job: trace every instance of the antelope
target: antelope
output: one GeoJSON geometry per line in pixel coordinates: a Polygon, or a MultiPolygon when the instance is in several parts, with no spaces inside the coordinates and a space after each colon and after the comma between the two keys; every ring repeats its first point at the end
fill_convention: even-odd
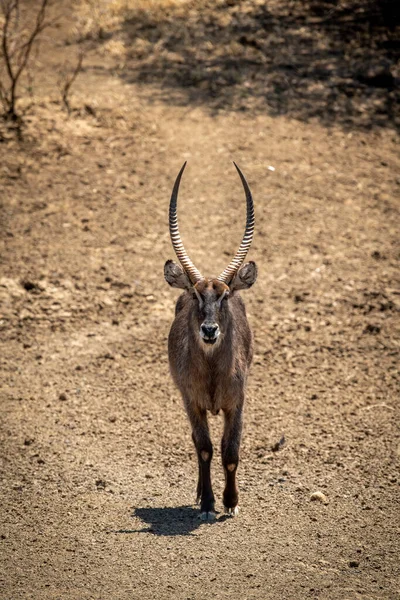
{"type": "Polygon", "coordinates": [[[236,479],[242,428],[246,381],[253,354],[253,343],[252,334],[246,315],[245,306],[238,291],[252,287],[257,277],[257,268],[254,262],[243,263],[252,242],[255,221],[252,196],[246,180],[238,166],[234,163],[245,191],[247,212],[245,232],[238,251],[230,263],[217,278],[205,278],[190,259],[183,245],[178,228],[177,209],[178,192],[182,175],[186,165],[185,161],[176,179],[171,196],[169,210],[169,228],[172,245],[181,265],[169,260],[165,263],[164,275],[168,285],[185,290],[176,301],[175,316],[168,338],[168,352],[171,375],[182,396],[183,401],[192,429],[192,436],[198,459],[197,503],[200,503],[200,518],[205,521],[215,520],[215,500],[212,488],[210,469],[213,453],[213,449],[208,426],[207,411],[216,416],[221,409],[224,414],[224,430],[221,445],[222,462],[225,476],[225,488],[223,494],[223,502],[226,513],[236,517],[239,511],[238,502],[239,494],[236,479]]]}

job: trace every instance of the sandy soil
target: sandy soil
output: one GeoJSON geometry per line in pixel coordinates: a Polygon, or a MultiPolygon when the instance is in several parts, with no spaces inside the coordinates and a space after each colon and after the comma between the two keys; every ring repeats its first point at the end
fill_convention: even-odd
{"type": "MultiPolygon", "coordinates": [[[[157,80],[143,81],[143,59],[130,57],[122,69],[94,43],[72,97],[76,110],[68,117],[48,92],[44,67],[42,93],[28,113],[22,141],[8,132],[0,148],[1,197],[0,350],[1,385],[0,596],[6,600],[92,599],[317,598],[332,600],[400,599],[399,434],[399,168],[398,139],[392,117],[380,120],[365,111],[334,121],[288,109],[282,115],[260,103],[216,107],[212,96],[204,96],[205,86],[187,88],[157,80]],[[241,240],[245,211],[243,191],[231,161],[236,160],[247,176],[256,201],[256,235],[249,257],[259,264],[259,281],[244,295],[255,338],[255,357],[249,383],[239,475],[241,513],[235,520],[222,514],[223,475],[218,451],[222,417],[211,418],[216,450],[212,473],[219,512],[215,524],[199,522],[194,502],[197,467],[188,423],[168,371],[166,341],[177,295],[163,280],[163,263],[173,256],[166,222],[171,185],[184,159],[190,161],[181,186],[180,229],[191,256],[202,271],[213,276],[222,270],[241,240]],[[323,492],[327,501],[311,500],[313,492],[323,492]]],[[[59,43],[57,50],[43,58],[43,65],[59,64],[70,48],[59,43]]]]}

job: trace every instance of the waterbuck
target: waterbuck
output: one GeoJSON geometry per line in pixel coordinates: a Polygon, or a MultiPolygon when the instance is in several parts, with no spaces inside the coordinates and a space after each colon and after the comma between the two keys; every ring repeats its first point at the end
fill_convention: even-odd
{"type": "Polygon", "coordinates": [[[224,430],[221,447],[222,459],[225,475],[225,486],[223,497],[225,511],[233,516],[238,515],[238,490],[236,481],[242,425],[242,417],[247,376],[253,353],[252,333],[247,318],[244,304],[238,291],[251,287],[257,279],[257,268],[254,262],[243,263],[252,241],[254,229],[254,212],[252,196],[245,178],[238,166],[234,163],[243,185],[246,197],[247,212],[246,225],[243,240],[235,256],[225,270],[216,278],[205,278],[192,263],[184,247],[179,234],[177,215],[177,201],[179,187],[186,161],[177,176],[171,196],[169,212],[169,227],[172,244],[181,266],[171,260],[167,261],[164,268],[165,280],[173,287],[181,288],[185,292],[177,300],[174,319],[168,339],[168,349],[171,374],[181,393],[186,411],[192,427],[192,436],[198,458],[197,502],[200,502],[200,518],[207,521],[215,519],[214,505],[215,501],[211,483],[210,468],[213,452],[207,420],[207,410],[216,415],[221,409],[224,414],[224,430]]]}

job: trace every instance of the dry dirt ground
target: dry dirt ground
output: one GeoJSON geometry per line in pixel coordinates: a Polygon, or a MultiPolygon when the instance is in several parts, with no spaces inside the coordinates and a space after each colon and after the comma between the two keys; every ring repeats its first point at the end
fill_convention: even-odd
{"type": "MultiPolygon", "coordinates": [[[[347,124],[339,101],[338,121],[297,112],[288,103],[281,115],[268,105],[215,107],[215,95],[204,96],[206,85],[196,89],[135,77],[143,64],[119,66],[94,43],[71,98],[76,109],[69,118],[47,92],[47,68],[61,63],[66,47],[59,30],[55,50],[42,56],[42,86],[28,115],[22,141],[8,132],[0,146],[1,196],[0,353],[1,380],[0,597],[5,600],[206,599],[212,598],[362,600],[400,599],[399,432],[399,153],[393,118],[379,119],[367,108],[347,124]],[[166,341],[177,295],[163,280],[163,263],[173,256],[167,226],[168,201],[173,181],[184,159],[189,161],[180,194],[180,228],[193,260],[207,274],[219,274],[235,250],[243,232],[245,209],[243,191],[231,161],[236,160],[249,179],[256,205],[256,236],[249,256],[259,265],[259,281],[244,295],[255,338],[255,357],[249,382],[239,476],[241,512],[236,519],[224,518],[221,502],[223,475],[218,456],[222,416],[210,419],[216,449],[213,476],[219,514],[213,524],[199,522],[194,501],[197,469],[188,423],[168,371],[166,341]],[[316,490],[326,495],[326,502],[309,500],[316,490]]],[[[386,100],[381,88],[367,98],[386,100]]],[[[226,2],[226,11],[233,10],[235,2],[226,2]]]]}

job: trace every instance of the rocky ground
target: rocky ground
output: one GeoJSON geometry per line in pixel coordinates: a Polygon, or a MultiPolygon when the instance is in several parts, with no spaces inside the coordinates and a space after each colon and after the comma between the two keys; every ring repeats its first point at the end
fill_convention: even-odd
{"type": "MultiPolygon", "coordinates": [[[[76,49],[68,25],[74,17],[66,2],[64,22],[47,40],[55,49],[44,52],[35,103],[27,112],[21,140],[7,127],[0,145],[1,204],[0,345],[1,390],[0,597],[6,599],[114,599],[297,598],[392,600],[399,598],[399,345],[399,158],[394,107],[398,91],[393,66],[393,89],[372,86],[348,74],[357,98],[346,113],[340,72],[318,80],[318,104],[310,94],[316,76],[307,74],[303,39],[310,39],[316,24],[328,14],[298,8],[284,20],[289,4],[273,1],[267,11],[261,2],[219,2],[200,13],[189,3],[157,13],[136,13],[103,40],[90,39],[84,66],[71,95],[73,110],[69,117],[52,94],[50,70],[76,49]],[[173,257],[167,222],[169,194],[182,161],[188,160],[180,195],[180,228],[191,257],[203,272],[214,276],[225,267],[240,241],[246,216],[243,191],[231,160],[239,163],[252,187],[256,209],[256,235],[249,257],[259,265],[259,281],[244,296],[255,337],[255,356],[249,384],[239,473],[240,513],[236,519],[224,517],[221,501],[223,478],[219,452],[222,417],[211,417],[215,454],[213,477],[219,512],[215,523],[201,523],[194,502],[197,467],[189,429],[178,393],[169,377],[166,342],[177,293],[163,281],[163,262],[173,257]],[[260,54],[249,67],[239,53],[236,79],[231,86],[226,63],[217,61],[219,29],[260,54]],[[193,34],[197,51],[204,47],[203,76],[186,80],[193,34]],[[281,90],[269,87],[291,54],[299,63],[281,90]],[[273,30],[255,45],[253,28],[264,23],[253,11],[262,11],[273,30]],[[180,50],[183,15],[187,31],[186,54],[180,50]],[[123,57],[112,55],[110,43],[126,49],[123,57]],[[226,83],[211,76],[213,59],[226,83]],[[302,16],[302,30],[295,35],[291,23],[302,16]],[[153,53],[137,51],[149,41],[153,53]]],[[[325,48],[327,65],[339,57],[336,39],[325,48]]],[[[376,41],[380,64],[391,64],[392,55],[376,41]]]]}

